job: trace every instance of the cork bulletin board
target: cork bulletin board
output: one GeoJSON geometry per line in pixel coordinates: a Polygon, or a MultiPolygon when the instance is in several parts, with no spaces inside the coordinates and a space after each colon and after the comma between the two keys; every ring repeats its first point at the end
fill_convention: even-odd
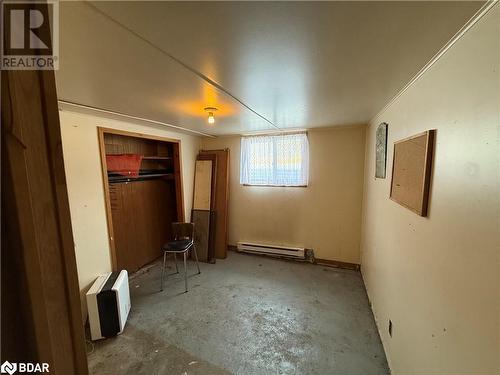
{"type": "Polygon", "coordinates": [[[435,130],[430,130],[393,143],[394,145],[392,176],[390,198],[394,201],[416,213],[421,216],[427,216],[429,190],[431,173],[433,151],[435,134],[435,130]]]}

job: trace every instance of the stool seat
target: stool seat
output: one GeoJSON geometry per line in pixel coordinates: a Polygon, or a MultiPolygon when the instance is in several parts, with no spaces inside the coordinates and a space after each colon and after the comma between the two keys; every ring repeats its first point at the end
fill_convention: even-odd
{"type": "Polygon", "coordinates": [[[179,273],[176,256],[178,254],[183,254],[184,272],[185,293],[188,291],[187,272],[187,258],[190,250],[194,256],[199,275],[200,273],[200,269],[196,250],[196,246],[194,242],[194,223],[181,223],[177,222],[172,224],[172,237],[174,240],[166,243],[162,246],[163,256],[163,263],[161,275],[161,290],[163,290],[163,282],[165,275],[165,271],[167,258],[167,254],[169,253],[173,254],[176,269],[176,273],[179,273]]]}
{"type": "Polygon", "coordinates": [[[177,240],[171,241],[165,244],[164,244],[162,249],[165,251],[174,252],[181,252],[185,251],[189,249],[193,243],[193,239],[183,239],[181,240],[177,240]]]}

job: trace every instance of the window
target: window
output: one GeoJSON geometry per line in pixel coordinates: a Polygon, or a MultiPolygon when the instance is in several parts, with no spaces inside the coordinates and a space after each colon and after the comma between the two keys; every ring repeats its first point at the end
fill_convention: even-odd
{"type": "Polygon", "coordinates": [[[309,147],[306,133],[300,133],[296,134],[274,135],[242,137],[241,142],[241,150],[240,183],[247,185],[293,186],[307,186],[308,182],[309,147]]]}

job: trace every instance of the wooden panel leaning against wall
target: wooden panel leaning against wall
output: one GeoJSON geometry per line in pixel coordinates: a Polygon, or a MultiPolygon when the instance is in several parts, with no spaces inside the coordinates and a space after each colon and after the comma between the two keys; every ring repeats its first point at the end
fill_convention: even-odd
{"type": "Polygon", "coordinates": [[[229,191],[229,173],[230,153],[229,149],[223,149],[221,150],[201,150],[198,158],[215,156],[217,161],[215,178],[216,180],[214,197],[215,201],[213,209],[215,212],[215,216],[214,247],[215,257],[219,259],[223,259],[227,257],[227,241],[228,235],[227,231],[228,219],[229,191]]]}
{"type": "MultiPolygon", "coordinates": [[[[216,261],[215,251],[216,241],[216,206],[217,202],[216,198],[217,188],[217,156],[214,154],[210,154],[204,155],[199,153],[197,157],[197,161],[212,161],[211,185],[210,208],[208,215],[208,229],[209,234],[208,239],[208,263],[215,263],[216,261]]],[[[192,217],[195,218],[200,216],[200,212],[193,210],[192,217]]]]}
{"type": "Polygon", "coordinates": [[[196,160],[195,165],[195,170],[193,196],[192,221],[195,225],[194,240],[198,255],[200,261],[205,262],[214,263],[213,248],[213,220],[211,220],[213,213],[214,184],[215,182],[214,173],[216,166],[216,159],[212,160],[196,160]]]}
{"type": "Polygon", "coordinates": [[[54,75],[52,71],[5,71],[1,71],[2,166],[2,216],[8,220],[2,220],[2,316],[1,349],[2,361],[21,362],[44,362],[49,364],[50,373],[64,375],[76,374],[83,375],[88,373],[74,249],[62,152],[59,119],[54,75]]]}

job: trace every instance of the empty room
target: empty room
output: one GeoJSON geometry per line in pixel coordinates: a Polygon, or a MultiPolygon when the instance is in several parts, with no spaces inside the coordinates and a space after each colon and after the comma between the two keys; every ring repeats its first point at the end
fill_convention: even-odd
{"type": "Polygon", "coordinates": [[[201,1],[6,1],[2,1],[1,91],[2,170],[1,327],[1,372],[10,374],[109,375],[131,374],[204,375],[328,374],[351,375],[500,375],[500,6],[497,1],[201,1]]]}

